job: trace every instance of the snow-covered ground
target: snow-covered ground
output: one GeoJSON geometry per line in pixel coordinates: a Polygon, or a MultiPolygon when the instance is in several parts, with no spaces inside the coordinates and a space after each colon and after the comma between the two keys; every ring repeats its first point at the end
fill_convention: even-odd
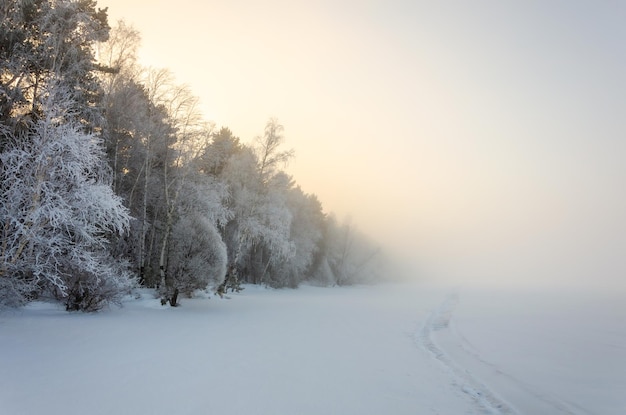
{"type": "Polygon", "coordinates": [[[453,291],[421,283],[333,288],[303,287],[297,290],[269,290],[250,286],[230,299],[184,299],[180,308],[163,307],[148,295],[123,307],[94,314],[68,314],[59,308],[39,303],[0,315],[0,414],[227,414],[555,414],[626,414],[626,308],[618,296],[556,296],[529,291],[457,289],[453,291]]]}
{"type": "Polygon", "coordinates": [[[566,289],[559,290],[521,289],[460,289],[446,298],[430,315],[420,334],[426,349],[445,367],[458,384],[486,413],[505,414],[626,414],[626,306],[623,293],[603,293],[566,289]]]}

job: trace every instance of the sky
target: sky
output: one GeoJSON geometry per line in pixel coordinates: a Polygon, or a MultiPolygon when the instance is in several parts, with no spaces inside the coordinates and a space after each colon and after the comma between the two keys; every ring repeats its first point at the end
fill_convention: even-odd
{"type": "Polygon", "coordinates": [[[316,193],[327,211],[350,219],[399,258],[410,261],[414,275],[446,275],[487,284],[574,284],[626,288],[626,76],[626,3],[618,1],[413,1],[321,0],[315,1],[193,0],[99,0],[98,7],[108,7],[111,24],[122,18],[142,34],[140,60],[144,65],[170,69],[180,83],[188,84],[201,101],[205,118],[230,129],[246,143],[261,134],[268,119],[275,116],[285,128],[286,146],[297,153],[287,169],[306,193],[316,193]]]}

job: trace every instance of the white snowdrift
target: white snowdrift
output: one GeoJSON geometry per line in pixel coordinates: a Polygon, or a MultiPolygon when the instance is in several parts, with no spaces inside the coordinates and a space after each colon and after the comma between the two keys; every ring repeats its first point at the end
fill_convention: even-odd
{"type": "Polygon", "coordinates": [[[399,284],[348,288],[303,287],[297,290],[267,290],[251,287],[229,299],[184,299],[180,308],[161,307],[157,300],[148,298],[127,303],[125,307],[94,314],[71,314],[41,303],[0,315],[0,413],[12,414],[254,414],[431,414],[580,413],[619,414],[626,408],[621,391],[626,390],[626,331],[622,315],[607,315],[600,323],[591,316],[602,308],[584,309],[584,316],[550,302],[553,311],[566,312],[576,320],[581,334],[594,342],[572,344],[569,330],[551,331],[555,322],[537,315],[506,301],[504,294],[486,296],[462,291],[451,297],[445,290],[418,285],[399,284]]]}

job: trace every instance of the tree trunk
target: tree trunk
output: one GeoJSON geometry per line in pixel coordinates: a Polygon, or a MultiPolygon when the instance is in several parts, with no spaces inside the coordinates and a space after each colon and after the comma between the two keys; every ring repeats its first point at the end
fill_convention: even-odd
{"type": "MultiPolygon", "coordinates": [[[[165,235],[163,237],[160,254],[159,263],[160,277],[161,281],[160,283],[162,287],[167,288],[168,286],[167,274],[165,268],[166,257],[167,251],[167,247],[169,236],[169,229],[170,227],[166,225],[165,235]]],[[[169,221],[169,214],[168,216],[168,223],[169,221]]]]}
{"type": "Polygon", "coordinates": [[[145,247],[147,234],[147,200],[148,184],[149,176],[148,161],[149,153],[147,153],[146,157],[144,173],[144,184],[142,206],[142,219],[140,241],[139,251],[140,273],[139,280],[141,285],[145,280],[145,265],[146,251],[145,247]]]}
{"type": "Polygon", "coordinates": [[[177,300],[179,293],[179,289],[177,288],[175,288],[173,293],[169,301],[170,301],[170,305],[173,307],[175,307],[178,305],[177,300]]]}

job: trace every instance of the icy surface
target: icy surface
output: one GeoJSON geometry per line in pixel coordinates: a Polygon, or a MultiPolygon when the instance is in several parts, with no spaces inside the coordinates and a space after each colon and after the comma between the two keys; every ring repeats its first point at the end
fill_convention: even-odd
{"type": "Polygon", "coordinates": [[[228,300],[214,298],[184,299],[181,308],[164,307],[148,295],[121,308],[94,314],[69,314],[56,307],[37,302],[22,310],[0,313],[0,413],[25,414],[275,414],[626,414],[626,329],[624,309],[616,297],[559,298],[526,293],[450,290],[417,284],[393,284],[376,286],[343,288],[303,287],[297,290],[267,290],[252,286],[228,300]]]}

